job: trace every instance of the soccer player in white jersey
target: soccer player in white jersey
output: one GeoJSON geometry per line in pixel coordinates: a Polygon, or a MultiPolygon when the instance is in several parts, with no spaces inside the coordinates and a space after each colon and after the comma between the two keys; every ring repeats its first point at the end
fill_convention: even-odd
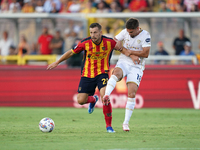
{"type": "Polygon", "coordinates": [[[129,123],[133,110],[135,106],[135,96],[141,81],[143,75],[143,71],[145,68],[145,60],[149,55],[151,44],[151,39],[150,35],[146,30],[142,30],[139,26],[139,22],[138,20],[134,18],[130,18],[126,23],[126,28],[122,30],[119,34],[115,36],[115,40],[118,41],[122,41],[123,43],[123,49],[127,49],[128,51],[127,55],[121,54],[120,55],[118,61],[108,82],[103,100],[105,105],[109,100],[110,102],[109,97],[111,93],[114,89],[116,85],[116,82],[120,81],[122,78],[127,77],[126,84],[127,84],[128,92],[128,98],[126,106],[125,114],[125,118],[123,124],[123,130],[125,131],[129,131],[129,123]],[[133,62],[131,58],[129,57],[134,56],[134,55],[139,57],[139,61],[133,62]]]}

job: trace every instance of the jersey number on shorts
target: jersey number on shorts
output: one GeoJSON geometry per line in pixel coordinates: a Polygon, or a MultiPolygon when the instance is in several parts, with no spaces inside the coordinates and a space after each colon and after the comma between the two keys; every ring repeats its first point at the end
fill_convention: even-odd
{"type": "Polygon", "coordinates": [[[102,81],[103,81],[103,85],[107,84],[108,78],[103,78],[102,81]]]}
{"type": "Polygon", "coordinates": [[[138,73],[137,75],[137,79],[140,83],[141,79],[141,77],[138,73]]]}

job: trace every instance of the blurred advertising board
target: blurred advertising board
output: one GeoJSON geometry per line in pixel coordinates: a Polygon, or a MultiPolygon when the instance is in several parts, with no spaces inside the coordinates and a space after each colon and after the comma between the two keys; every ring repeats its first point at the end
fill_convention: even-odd
{"type": "MultiPolygon", "coordinates": [[[[0,106],[3,107],[7,106],[10,107],[74,107],[78,108],[85,107],[89,105],[79,105],[76,100],[77,91],[81,73],[79,68],[75,69],[60,68],[53,70],[49,70],[47,71],[45,67],[38,67],[17,66],[13,67],[0,67],[0,106]]],[[[200,109],[200,66],[188,65],[173,66],[165,65],[147,65],[139,89],[136,95],[136,108],[191,108],[200,109]]],[[[113,108],[124,108],[127,100],[127,89],[125,79],[116,84],[116,87],[110,97],[113,108]]],[[[102,107],[102,102],[98,100],[97,107],[102,107]]],[[[99,95],[98,89],[95,94],[99,95]]]]}

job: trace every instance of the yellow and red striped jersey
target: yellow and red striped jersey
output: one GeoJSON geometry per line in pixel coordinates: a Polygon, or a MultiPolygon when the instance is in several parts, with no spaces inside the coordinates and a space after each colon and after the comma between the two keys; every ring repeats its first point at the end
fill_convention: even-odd
{"type": "Polygon", "coordinates": [[[76,45],[72,51],[74,53],[80,53],[81,51],[85,51],[85,53],[83,57],[82,72],[82,77],[84,77],[93,78],[100,74],[107,73],[108,73],[110,64],[110,60],[112,53],[113,50],[116,44],[116,41],[111,38],[105,37],[107,36],[102,36],[102,38],[100,44],[96,45],[97,44],[93,43],[91,37],[90,37],[83,39],[77,46],[76,45]]]}

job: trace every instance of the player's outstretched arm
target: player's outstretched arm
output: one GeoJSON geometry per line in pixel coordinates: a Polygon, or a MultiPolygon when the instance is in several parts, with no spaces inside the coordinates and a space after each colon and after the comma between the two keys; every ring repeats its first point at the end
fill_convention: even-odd
{"type": "Polygon", "coordinates": [[[47,70],[53,69],[54,68],[58,66],[59,64],[60,63],[65,60],[66,60],[71,57],[74,53],[73,54],[72,50],[70,50],[68,51],[62,55],[60,59],[53,63],[49,65],[48,64],[47,70]]]}

